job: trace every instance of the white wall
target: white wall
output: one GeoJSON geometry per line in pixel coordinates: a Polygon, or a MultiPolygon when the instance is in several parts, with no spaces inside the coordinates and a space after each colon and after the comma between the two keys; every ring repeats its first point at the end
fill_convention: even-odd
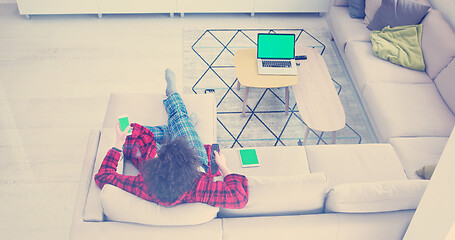
{"type": "Polygon", "coordinates": [[[455,166],[455,127],[452,133],[438,163],[437,167],[430,181],[419,205],[407,231],[404,239],[407,240],[421,239],[444,240],[455,221],[455,176],[454,172],[455,166]]]}
{"type": "Polygon", "coordinates": [[[0,0],[0,4],[7,3],[16,3],[16,0],[0,0]]]}

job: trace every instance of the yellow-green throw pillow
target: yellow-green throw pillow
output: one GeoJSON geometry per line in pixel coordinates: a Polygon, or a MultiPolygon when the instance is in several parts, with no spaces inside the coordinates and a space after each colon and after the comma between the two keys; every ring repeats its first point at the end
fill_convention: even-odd
{"type": "Polygon", "coordinates": [[[392,28],[389,26],[385,27],[380,31],[372,31],[370,38],[372,45],[373,54],[378,57],[404,67],[421,71],[425,70],[425,64],[421,48],[422,24],[416,25],[400,26],[392,28]]]}

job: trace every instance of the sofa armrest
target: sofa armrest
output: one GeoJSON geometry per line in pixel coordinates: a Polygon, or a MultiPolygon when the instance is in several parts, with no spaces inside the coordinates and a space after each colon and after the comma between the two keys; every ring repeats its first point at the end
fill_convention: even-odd
{"type": "Polygon", "coordinates": [[[98,171],[101,165],[108,150],[112,147],[113,139],[115,139],[115,133],[113,129],[101,129],[99,139],[94,157],[94,158],[87,161],[91,161],[90,168],[85,170],[87,173],[81,181],[82,182],[88,181],[86,199],[83,211],[82,219],[86,222],[100,222],[104,221],[104,216],[100,198],[101,189],[99,188],[94,180],[94,176],[98,171]]]}
{"type": "MultiPolygon", "coordinates": [[[[78,192],[76,200],[72,226],[70,235],[72,239],[83,239],[75,237],[82,232],[87,232],[81,230],[84,222],[83,215],[85,208],[87,196],[91,182],[91,178],[96,157],[100,138],[100,130],[90,130],[89,137],[86,149],[86,153],[84,159],[81,172],[81,180],[79,184],[78,192]]],[[[95,227],[95,225],[92,226],[95,227]]]]}

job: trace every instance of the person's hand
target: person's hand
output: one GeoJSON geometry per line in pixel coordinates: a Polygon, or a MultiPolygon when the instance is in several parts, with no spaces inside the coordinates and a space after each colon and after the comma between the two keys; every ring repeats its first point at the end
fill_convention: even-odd
{"type": "Polygon", "coordinates": [[[122,149],[124,144],[126,140],[126,138],[131,127],[129,126],[122,132],[120,128],[120,125],[117,121],[116,128],[116,138],[115,147],[119,149],[122,149]]]}
{"type": "Polygon", "coordinates": [[[214,151],[215,156],[215,160],[223,176],[223,177],[231,173],[226,164],[226,160],[225,156],[221,153],[216,151],[214,151]]]}

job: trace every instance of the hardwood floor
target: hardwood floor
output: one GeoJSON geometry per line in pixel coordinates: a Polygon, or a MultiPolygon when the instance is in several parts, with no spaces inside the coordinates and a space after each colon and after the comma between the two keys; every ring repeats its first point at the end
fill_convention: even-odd
{"type": "MultiPolygon", "coordinates": [[[[19,14],[15,4],[0,4],[0,203],[0,234],[2,239],[68,239],[82,162],[90,129],[99,128],[102,124],[110,92],[165,92],[164,70],[168,67],[175,71],[179,80],[183,78],[183,29],[272,27],[279,28],[300,28],[308,24],[325,26],[325,18],[312,14],[258,14],[254,17],[244,14],[186,14],[184,18],[177,17],[171,18],[167,15],[105,15],[101,20],[94,15],[32,16],[29,21],[19,14]]],[[[177,86],[182,90],[182,81],[177,86]]]]}

